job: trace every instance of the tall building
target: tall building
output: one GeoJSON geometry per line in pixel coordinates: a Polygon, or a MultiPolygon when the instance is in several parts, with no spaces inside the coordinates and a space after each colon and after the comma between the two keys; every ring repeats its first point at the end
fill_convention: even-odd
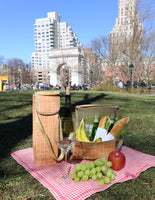
{"type": "Polygon", "coordinates": [[[129,79],[129,66],[131,63],[135,65],[138,64],[139,61],[142,57],[143,32],[143,23],[140,22],[140,16],[137,12],[136,7],[137,9],[136,0],[118,0],[118,18],[116,18],[116,23],[113,29],[110,33],[110,64],[105,61],[105,62],[102,67],[102,72],[103,82],[105,78],[106,79],[110,80],[110,79],[114,82],[112,83],[116,83],[121,79],[129,79]]]}
{"type": "Polygon", "coordinates": [[[119,0],[118,3],[118,18],[116,18],[116,23],[113,29],[110,34],[113,39],[116,39],[114,38],[121,35],[125,35],[127,36],[131,34],[132,30],[131,21],[134,16],[136,7],[136,0],[119,0]]]}
{"type": "Polygon", "coordinates": [[[50,83],[50,58],[49,60],[50,51],[54,49],[65,48],[72,48],[80,46],[80,44],[77,37],[72,31],[72,30],[71,26],[68,26],[67,22],[60,22],[60,14],[55,12],[50,12],[47,14],[47,18],[44,18],[36,19],[34,26],[34,30],[35,48],[35,52],[32,53],[32,65],[34,72],[33,74],[34,82],[43,83],[50,83]]]}
{"type": "Polygon", "coordinates": [[[139,17],[139,16],[136,12],[136,0],[119,0],[118,3],[118,18],[116,19],[116,23],[112,31],[110,32],[111,44],[119,44],[125,41],[130,39],[130,36],[133,36],[133,34],[142,32],[143,28],[143,24],[140,22],[139,17]]]}

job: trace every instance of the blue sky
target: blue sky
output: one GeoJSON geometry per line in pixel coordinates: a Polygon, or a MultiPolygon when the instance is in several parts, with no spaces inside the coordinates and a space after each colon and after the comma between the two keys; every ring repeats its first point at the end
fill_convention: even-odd
{"type": "Polygon", "coordinates": [[[47,18],[47,12],[52,12],[54,11],[60,13],[61,22],[67,22],[69,26],[71,26],[73,31],[78,37],[80,42],[84,47],[89,45],[91,40],[92,40],[103,35],[107,35],[113,28],[115,24],[115,20],[118,16],[118,0],[55,0],[2,0],[0,4],[0,64],[7,59],[16,58],[22,59],[25,63],[29,63],[31,60],[31,55],[34,50],[34,31],[33,26],[37,18],[47,18]],[[2,59],[4,56],[4,60],[2,59]]]}

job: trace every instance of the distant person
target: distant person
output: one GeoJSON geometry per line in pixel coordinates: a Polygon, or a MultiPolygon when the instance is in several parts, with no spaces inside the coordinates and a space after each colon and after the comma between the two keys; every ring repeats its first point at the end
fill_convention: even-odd
{"type": "Polygon", "coordinates": [[[10,89],[12,92],[13,90],[13,86],[11,84],[10,89]]]}
{"type": "Polygon", "coordinates": [[[121,79],[119,83],[118,82],[118,87],[123,88],[123,83],[121,79]]]}
{"type": "Polygon", "coordinates": [[[131,82],[128,80],[126,83],[126,88],[129,88],[131,86],[131,82]]]}
{"type": "Polygon", "coordinates": [[[14,90],[17,90],[17,85],[14,85],[14,90]]]}
{"type": "Polygon", "coordinates": [[[138,81],[134,81],[133,85],[135,89],[136,88],[137,88],[138,83],[136,82],[138,81]]]}
{"type": "Polygon", "coordinates": [[[146,82],[144,78],[141,83],[141,86],[144,87],[146,86],[146,82]]]}

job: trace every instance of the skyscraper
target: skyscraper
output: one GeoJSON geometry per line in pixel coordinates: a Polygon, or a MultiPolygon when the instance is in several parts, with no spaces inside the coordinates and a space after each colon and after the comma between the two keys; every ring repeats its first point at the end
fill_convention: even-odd
{"type": "Polygon", "coordinates": [[[111,39],[111,43],[114,44],[120,44],[123,40],[127,40],[131,37],[129,36],[133,36],[134,32],[138,32],[142,31],[143,27],[142,23],[140,23],[139,16],[136,12],[136,0],[119,0],[118,3],[118,18],[116,19],[116,23],[113,29],[110,34],[111,39]]]}
{"type": "Polygon", "coordinates": [[[40,82],[38,83],[47,82],[48,75],[50,72],[50,67],[49,54],[50,50],[54,49],[65,48],[77,47],[81,45],[80,44],[77,37],[72,31],[72,30],[71,26],[68,26],[67,22],[60,22],[60,14],[55,12],[51,12],[47,13],[47,18],[44,18],[36,19],[34,26],[34,30],[35,48],[35,52],[32,53],[32,66],[35,71],[35,82],[40,82]]]}
{"type": "MultiPolygon", "coordinates": [[[[102,75],[103,73],[103,80],[105,77],[112,80],[114,84],[118,82],[120,78],[121,79],[123,80],[125,78],[129,79],[129,66],[131,63],[136,66],[142,58],[142,54],[143,34],[143,23],[140,22],[140,16],[137,11],[137,4],[136,6],[137,1],[135,0],[118,0],[118,18],[116,18],[116,23],[113,29],[110,33],[110,47],[109,58],[108,63],[106,59],[105,62],[102,68],[103,70],[102,75]]],[[[136,71],[135,67],[134,69],[134,73],[136,71]]]]}

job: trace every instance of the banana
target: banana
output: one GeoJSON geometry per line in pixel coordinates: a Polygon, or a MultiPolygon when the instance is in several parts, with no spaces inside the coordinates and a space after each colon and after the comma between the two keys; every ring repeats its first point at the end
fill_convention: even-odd
{"type": "Polygon", "coordinates": [[[79,142],[81,139],[81,130],[82,124],[81,121],[78,129],[77,129],[76,134],[76,138],[79,142]]]}
{"type": "Polygon", "coordinates": [[[84,127],[84,119],[82,119],[78,128],[76,132],[76,138],[78,141],[85,142],[90,142],[88,138],[87,137],[84,127]]]}
{"type": "Polygon", "coordinates": [[[80,141],[81,139],[81,127],[80,125],[77,131],[77,140],[80,141]]]}
{"type": "Polygon", "coordinates": [[[83,120],[83,118],[80,123],[79,127],[76,132],[76,139],[79,141],[83,140],[81,138],[81,131],[83,120]]]}
{"type": "Polygon", "coordinates": [[[90,142],[88,138],[87,137],[84,127],[84,120],[82,118],[81,125],[82,123],[81,130],[81,138],[79,139],[82,139],[82,142],[90,142]]]}
{"type": "Polygon", "coordinates": [[[101,138],[97,138],[94,142],[102,142],[102,139],[101,138]]]}

